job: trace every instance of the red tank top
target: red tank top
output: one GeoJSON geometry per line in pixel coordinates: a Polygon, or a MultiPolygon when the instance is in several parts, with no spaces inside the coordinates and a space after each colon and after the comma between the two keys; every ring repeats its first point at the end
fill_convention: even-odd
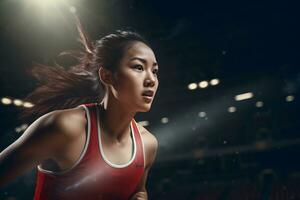
{"type": "Polygon", "coordinates": [[[85,200],[94,200],[98,199],[107,200],[122,200],[129,199],[135,191],[137,186],[141,179],[144,172],[144,151],[142,139],[137,127],[135,120],[132,120],[131,125],[131,134],[133,141],[133,155],[131,159],[127,164],[119,165],[111,163],[104,155],[101,142],[101,134],[100,130],[98,109],[96,104],[84,104],[83,106],[86,111],[88,122],[87,137],[84,149],[76,163],[70,169],[60,172],[54,172],[45,170],[38,166],[37,179],[35,191],[34,200],[85,200]]]}

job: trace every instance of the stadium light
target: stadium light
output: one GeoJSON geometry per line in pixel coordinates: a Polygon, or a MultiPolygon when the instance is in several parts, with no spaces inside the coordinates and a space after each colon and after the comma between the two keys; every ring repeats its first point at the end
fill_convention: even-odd
{"type": "Polygon", "coordinates": [[[188,89],[191,90],[195,90],[197,88],[197,84],[195,83],[191,83],[188,85],[188,89]]]}
{"type": "Polygon", "coordinates": [[[228,112],[232,113],[235,112],[236,112],[236,107],[232,106],[228,108],[228,112]]]}
{"type": "Polygon", "coordinates": [[[208,86],[208,82],[206,81],[203,81],[199,82],[199,87],[202,88],[206,88],[208,86]]]}
{"type": "Polygon", "coordinates": [[[4,97],[1,99],[2,104],[7,105],[11,104],[12,102],[12,100],[10,98],[4,97]]]}
{"type": "Polygon", "coordinates": [[[250,92],[241,94],[235,96],[235,100],[238,101],[249,99],[253,97],[254,96],[252,92],[250,92]]]}
{"type": "Polygon", "coordinates": [[[220,81],[218,80],[220,79],[212,79],[211,81],[210,79],[210,84],[213,86],[218,85],[220,81]]]}

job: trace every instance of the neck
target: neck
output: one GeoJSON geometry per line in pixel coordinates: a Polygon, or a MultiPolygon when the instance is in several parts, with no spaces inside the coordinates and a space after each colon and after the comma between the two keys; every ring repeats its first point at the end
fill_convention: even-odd
{"type": "Polygon", "coordinates": [[[120,104],[117,100],[112,97],[110,99],[109,95],[105,95],[104,99],[103,100],[99,106],[100,120],[100,127],[103,131],[102,132],[104,136],[116,142],[121,142],[129,138],[130,130],[130,125],[135,115],[135,112],[132,112],[129,108],[125,106],[120,104]]]}

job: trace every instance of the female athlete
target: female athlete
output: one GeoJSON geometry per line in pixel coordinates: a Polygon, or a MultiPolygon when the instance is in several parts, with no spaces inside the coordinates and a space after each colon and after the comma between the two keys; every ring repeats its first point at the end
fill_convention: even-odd
{"type": "Polygon", "coordinates": [[[136,113],[149,111],[158,87],[158,66],[155,55],[149,44],[137,33],[128,31],[120,31],[106,36],[94,42],[90,41],[79,23],[77,25],[85,51],[81,52],[68,51],[63,53],[78,58],[79,64],[66,69],[58,65],[53,67],[43,66],[36,66],[31,72],[40,82],[39,87],[26,97],[36,105],[25,112],[24,116],[31,116],[34,120],[21,137],[0,153],[0,187],[35,167],[38,169],[34,196],[34,200],[61,199],[90,199],[120,200],[125,199],[147,199],[146,182],[148,172],[155,159],[158,143],[156,138],[147,130],[133,119],[136,113]]]}

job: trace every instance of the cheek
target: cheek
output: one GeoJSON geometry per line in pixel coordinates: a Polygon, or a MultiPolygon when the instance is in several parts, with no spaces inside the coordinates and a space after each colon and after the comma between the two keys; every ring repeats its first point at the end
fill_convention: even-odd
{"type": "Polygon", "coordinates": [[[139,77],[136,77],[132,75],[125,74],[120,77],[119,76],[118,85],[118,92],[123,96],[131,96],[136,93],[139,88],[139,85],[142,83],[139,83],[139,77]]]}

